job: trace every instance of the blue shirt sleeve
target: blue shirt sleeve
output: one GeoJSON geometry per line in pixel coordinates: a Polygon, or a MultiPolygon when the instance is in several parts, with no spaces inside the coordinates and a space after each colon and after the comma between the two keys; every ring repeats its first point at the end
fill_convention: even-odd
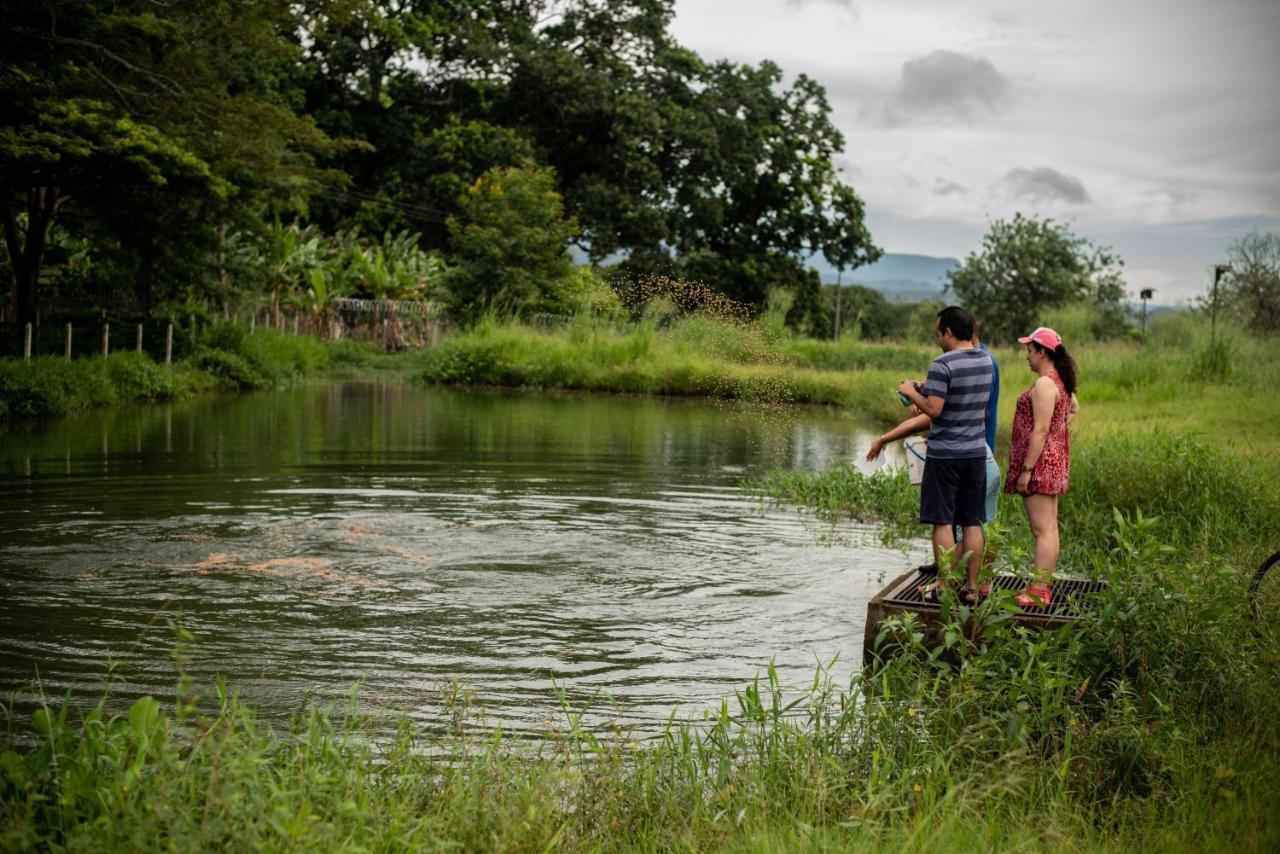
{"type": "Polygon", "coordinates": [[[1000,376],[1000,371],[998,363],[994,356],[986,350],[985,343],[980,346],[990,359],[992,368],[992,382],[986,416],[986,439],[988,446],[993,453],[995,452],[1000,376]]]}

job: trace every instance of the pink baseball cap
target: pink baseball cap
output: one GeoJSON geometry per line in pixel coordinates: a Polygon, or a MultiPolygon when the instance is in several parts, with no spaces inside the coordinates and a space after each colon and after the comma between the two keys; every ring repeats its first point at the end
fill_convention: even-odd
{"type": "Polygon", "coordinates": [[[1026,344],[1034,341],[1049,350],[1053,351],[1062,345],[1062,340],[1060,335],[1050,327],[1037,327],[1029,336],[1019,338],[1018,343],[1026,344]]]}

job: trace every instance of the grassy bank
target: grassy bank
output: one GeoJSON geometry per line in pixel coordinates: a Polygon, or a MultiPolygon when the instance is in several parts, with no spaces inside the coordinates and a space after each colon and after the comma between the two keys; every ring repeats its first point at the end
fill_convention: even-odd
{"type": "Polygon", "coordinates": [[[105,357],[85,357],[72,360],[43,356],[32,360],[0,359],[0,420],[57,417],[117,403],[168,401],[203,393],[273,388],[330,371],[343,376],[362,375],[391,363],[403,364],[404,358],[385,356],[364,343],[350,341],[324,342],[314,338],[265,331],[249,332],[242,327],[219,324],[204,332],[190,354],[172,365],[158,364],[145,354],[125,351],[105,357]]]}
{"type": "Polygon", "coordinates": [[[929,351],[923,347],[865,344],[848,340],[837,344],[781,336],[761,326],[723,322],[703,315],[689,315],[660,328],[652,322],[618,325],[583,319],[562,327],[543,329],[515,323],[485,322],[449,337],[440,348],[425,352],[416,378],[427,383],[504,386],[697,396],[755,401],[769,404],[814,403],[847,406],[886,420],[901,412],[892,389],[900,379],[928,363],[929,351]]]}
{"type": "MultiPolygon", "coordinates": [[[[586,319],[550,328],[489,321],[451,335],[440,348],[422,353],[415,376],[421,382],[720,397],[780,404],[807,403],[847,406],[889,425],[905,415],[892,391],[903,377],[922,378],[936,351],[929,342],[898,344],[797,339],[758,324],[727,322],[702,314],[691,314],[663,323],[615,324],[586,319]]],[[[1207,323],[1185,314],[1157,322],[1146,342],[1090,342],[1072,348],[1081,370],[1080,397],[1086,413],[1075,426],[1075,435],[1090,440],[1119,429],[1146,432],[1156,427],[1206,433],[1215,444],[1229,444],[1242,453],[1255,452],[1264,465],[1280,458],[1280,431],[1272,429],[1280,404],[1258,391],[1280,376],[1280,343],[1235,335],[1211,345],[1207,323]]],[[[1005,443],[1017,396],[1031,384],[1021,347],[996,350],[1002,366],[1000,443],[1005,443]]]]}

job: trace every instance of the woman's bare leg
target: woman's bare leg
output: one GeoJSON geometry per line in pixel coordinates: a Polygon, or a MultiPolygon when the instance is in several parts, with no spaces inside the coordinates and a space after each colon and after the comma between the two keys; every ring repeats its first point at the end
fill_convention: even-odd
{"type": "Polygon", "coordinates": [[[1037,583],[1048,584],[1055,569],[1059,554],[1058,507],[1058,495],[1024,495],[1024,504],[1035,543],[1034,556],[1037,583]]]}

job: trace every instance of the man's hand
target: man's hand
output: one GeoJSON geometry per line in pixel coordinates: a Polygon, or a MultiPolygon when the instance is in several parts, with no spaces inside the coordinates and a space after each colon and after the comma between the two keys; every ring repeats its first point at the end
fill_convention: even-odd
{"type": "Polygon", "coordinates": [[[914,400],[913,395],[918,396],[920,395],[917,382],[910,380],[903,380],[898,387],[898,391],[905,396],[914,400]]]}
{"type": "Polygon", "coordinates": [[[878,436],[873,440],[867,453],[865,459],[869,461],[877,459],[882,452],[886,443],[883,436],[878,436]]]}

